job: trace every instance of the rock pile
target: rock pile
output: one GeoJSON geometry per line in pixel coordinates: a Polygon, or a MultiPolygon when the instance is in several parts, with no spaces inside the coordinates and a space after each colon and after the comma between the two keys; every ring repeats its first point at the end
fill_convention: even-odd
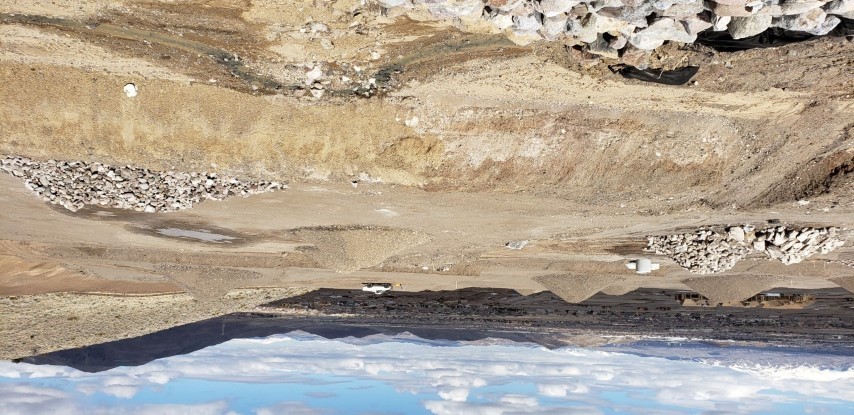
{"type": "Polygon", "coordinates": [[[700,229],[693,233],[689,233],[647,237],[647,250],[672,258],[676,263],[694,273],[703,274],[722,272],[734,267],[737,262],[751,252],[763,252],[771,259],[777,259],[787,265],[797,263],[816,253],[826,254],[845,243],[839,236],[839,228],[834,227],[794,229],[782,226],[756,230],[750,225],[729,227],[724,234],[708,229],[700,229]]]}
{"type": "Polygon", "coordinates": [[[498,29],[509,29],[519,35],[531,35],[549,40],[564,39],[568,43],[587,44],[590,52],[614,58],[629,45],[640,50],[653,50],[667,41],[690,43],[695,41],[698,33],[706,30],[727,31],[735,39],[750,37],[773,27],[822,35],[829,33],[841,22],[841,18],[854,18],[854,0],[431,0],[374,0],[385,8],[402,12],[426,12],[434,19],[485,19],[498,29]]]}
{"type": "Polygon", "coordinates": [[[94,205],[148,212],[165,212],[186,209],[205,199],[221,200],[234,195],[245,196],[287,188],[282,183],[262,181],[243,181],[236,178],[205,172],[182,172],[168,171],[160,172],[132,166],[117,167],[95,162],[50,160],[42,162],[22,157],[8,156],[0,161],[0,169],[25,180],[25,186],[47,202],[60,205],[71,211],[76,211],[87,205],[94,205]]]}

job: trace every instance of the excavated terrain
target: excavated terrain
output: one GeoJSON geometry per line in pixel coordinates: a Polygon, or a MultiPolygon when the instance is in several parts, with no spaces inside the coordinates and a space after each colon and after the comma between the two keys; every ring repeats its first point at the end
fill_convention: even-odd
{"type": "MultiPolygon", "coordinates": [[[[721,53],[707,45],[673,40],[634,56],[634,66],[667,69],[698,66],[698,73],[685,85],[665,85],[624,78],[610,69],[628,63],[640,29],[601,39],[630,42],[616,57],[573,35],[572,23],[558,36],[520,34],[521,16],[505,31],[494,26],[495,13],[455,17],[427,7],[440,2],[405,2],[403,10],[387,2],[266,0],[159,1],[33,0],[0,6],[0,159],[8,158],[0,179],[0,358],[13,358],[143,334],[231,312],[250,311],[261,302],[318,288],[354,289],[364,282],[387,282],[403,292],[479,287],[511,289],[525,295],[547,290],[577,303],[600,291],[619,294],[641,287],[682,291],[703,278],[667,255],[646,251],[647,238],[725,229],[835,229],[833,249],[813,249],[796,263],[771,260],[759,249],[746,249],[713,273],[724,273],[732,285],[758,277],[792,289],[834,289],[854,276],[854,69],[854,44],[849,37],[828,35],[770,48],[721,53]],[[113,295],[134,295],[133,327],[114,317],[95,325],[104,311],[119,314],[113,295]],[[633,274],[623,264],[640,256],[651,257],[662,268],[646,275],[633,274]],[[41,167],[16,175],[19,156],[41,167]],[[158,305],[180,303],[172,312],[158,305]]],[[[839,1],[821,3],[824,22],[847,17],[839,1]]],[[[575,8],[565,14],[585,25],[598,12],[575,8]]],[[[712,9],[684,19],[708,19],[712,9]]],[[[529,10],[543,25],[544,11],[529,10]]]]}

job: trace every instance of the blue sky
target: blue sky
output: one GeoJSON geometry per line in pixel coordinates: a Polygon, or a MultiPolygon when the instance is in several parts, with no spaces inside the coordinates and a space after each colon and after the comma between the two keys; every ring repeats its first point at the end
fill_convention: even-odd
{"type": "Polygon", "coordinates": [[[161,359],[139,367],[123,367],[91,375],[61,366],[41,366],[0,362],[0,413],[5,414],[246,414],[464,414],[705,414],[848,414],[854,405],[854,371],[799,365],[780,367],[757,364],[723,365],[575,348],[549,350],[536,345],[504,342],[494,344],[450,342],[413,341],[405,336],[362,339],[327,340],[300,332],[260,339],[237,339],[186,355],[161,359]]]}

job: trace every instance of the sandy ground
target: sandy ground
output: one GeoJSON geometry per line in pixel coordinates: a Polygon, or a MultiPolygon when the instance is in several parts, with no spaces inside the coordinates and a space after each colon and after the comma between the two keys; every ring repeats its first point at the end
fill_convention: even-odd
{"type": "MultiPolygon", "coordinates": [[[[231,311],[252,309],[263,297],[292,295],[314,287],[358,288],[361,282],[393,282],[406,291],[449,289],[473,286],[511,288],[527,293],[556,288],[536,281],[539,277],[561,275],[583,276],[565,295],[571,299],[589,288],[618,294],[639,287],[688,288],[682,281],[694,277],[663,257],[661,271],[643,276],[630,273],[622,263],[643,254],[644,236],[703,226],[778,221],[789,225],[854,227],[854,145],[853,42],[826,39],[769,50],[716,54],[702,48],[670,46],[654,54],[656,66],[702,65],[694,86],[671,87],[627,81],[553,44],[516,45],[505,36],[463,23],[418,22],[349,0],[336,2],[256,1],[170,2],[32,1],[0,6],[0,153],[40,158],[81,159],[162,169],[217,170],[237,175],[287,181],[291,188],[277,193],[205,203],[187,211],[152,215],[90,208],[73,214],[46,205],[29,193],[19,179],[0,173],[0,282],[2,359],[137,335],[231,311]],[[343,76],[362,79],[397,68],[378,96],[358,99],[338,84],[343,76]],[[326,95],[318,99],[299,93],[309,68],[317,63],[335,74],[326,95]],[[227,244],[163,235],[163,229],[205,230],[232,237],[227,244]],[[121,90],[130,81],[141,92],[131,100],[121,90]],[[531,241],[523,250],[507,250],[506,241],[531,241]],[[240,57],[239,64],[229,66],[216,56],[240,57]],[[115,317],[99,327],[98,314],[115,317]],[[90,293],[135,294],[126,298],[90,293]],[[328,30],[311,32],[318,21],[328,30]]],[[[784,287],[827,288],[854,275],[852,242],[832,253],[789,266],[750,256],[724,275],[731,281],[766,275],[784,287]]]]}

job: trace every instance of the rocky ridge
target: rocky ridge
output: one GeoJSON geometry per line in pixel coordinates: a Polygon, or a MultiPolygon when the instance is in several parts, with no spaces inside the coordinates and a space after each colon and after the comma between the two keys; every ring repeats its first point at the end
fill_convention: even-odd
{"type": "Polygon", "coordinates": [[[23,157],[8,156],[0,160],[0,169],[25,181],[25,187],[47,202],[60,205],[73,213],[87,205],[104,206],[150,213],[175,211],[189,208],[204,200],[220,200],[237,195],[246,196],[283,189],[287,186],[277,182],[259,181],[247,181],[211,172],[154,171],[144,168],[130,166],[118,167],[95,162],[49,160],[42,162],[23,157]]]}
{"type": "Polygon", "coordinates": [[[733,268],[738,261],[753,252],[764,252],[769,258],[779,260],[787,265],[801,262],[806,258],[817,253],[826,254],[844,244],[844,240],[840,238],[840,228],[834,227],[814,228],[808,227],[797,229],[781,226],[757,230],[752,225],[731,226],[723,233],[708,229],[700,229],[693,233],[689,233],[655,236],[647,236],[647,249],[661,255],[667,255],[678,264],[693,273],[706,274],[722,272],[733,268]]]}
{"type": "Polygon", "coordinates": [[[736,40],[756,35],[772,27],[818,35],[828,34],[845,18],[854,19],[854,0],[582,0],[373,0],[392,13],[420,13],[434,19],[459,19],[465,21],[486,20],[497,29],[511,31],[517,35],[550,40],[562,40],[569,45],[586,45],[589,52],[610,58],[628,60],[661,46],[668,41],[690,43],[695,42],[699,33],[707,30],[721,32],[726,31],[736,40]]]}

